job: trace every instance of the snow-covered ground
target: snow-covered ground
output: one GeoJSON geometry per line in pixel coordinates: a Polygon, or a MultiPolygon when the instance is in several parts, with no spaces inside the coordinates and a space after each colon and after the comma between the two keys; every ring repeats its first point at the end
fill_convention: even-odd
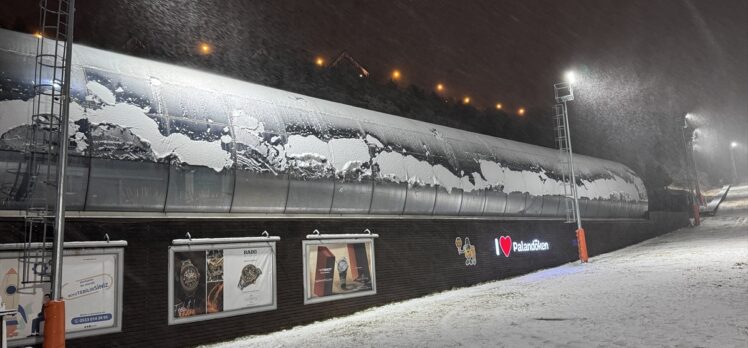
{"type": "Polygon", "coordinates": [[[683,229],[615,252],[592,258],[589,264],[572,263],[519,277],[446,292],[367,310],[345,317],[333,319],[266,335],[247,337],[213,346],[218,347],[282,346],[335,347],[373,346],[382,347],[488,346],[493,347],[556,346],[589,347],[593,346],[748,347],[748,215],[706,218],[700,227],[683,229]]]}
{"type": "Polygon", "coordinates": [[[724,200],[719,205],[717,215],[748,215],[748,185],[737,185],[730,188],[724,200]]]}

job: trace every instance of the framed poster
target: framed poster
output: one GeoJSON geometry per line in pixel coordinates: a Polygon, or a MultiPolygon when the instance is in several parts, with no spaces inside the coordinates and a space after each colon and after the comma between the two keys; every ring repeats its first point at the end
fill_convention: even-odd
{"type": "Polygon", "coordinates": [[[323,240],[306,240],[302,242],[304,269],[304,303],[308,304],[376,294],[376,278],[373,239],[325,239],[323,240]]]}
{"type": "MultiPolygon", "coordinates": [[[[90,248],[82,249],[64,248],[61,294],[65,302],[65,320],[66,338],[73,338],[119,332],[122,327],[123,248],[90,248]]],[[[17,309],[17,314],[7,317],[6,336],[10,346],[28,345],[41,343],[44,320],[41,309],[50,299],[50,285],[48,281],[42,282],[42,275],[49,271],[50,266],[37,253],[25,258],[21,250],[0,252],[0,277],[2,277],[2,289],[0,293],[6,309],[17,309]],[[23,280],[23,272],[29,272],[26,284],[23,280]]]]}
{"type": "Polygon", "coordinates": [[[275,242],[259,242],[257,243],[240,243],[173,246],[169,248],[169,308],[168,323],[171,325],[239,315],[277,309],[275,242]]]}

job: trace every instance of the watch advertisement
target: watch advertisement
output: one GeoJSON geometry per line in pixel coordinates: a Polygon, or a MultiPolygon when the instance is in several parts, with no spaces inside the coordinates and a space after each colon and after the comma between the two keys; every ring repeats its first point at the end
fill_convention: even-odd
{"type": "Polygon", "coordinates": [[[376,283],[374,262],[373,239],[349,239],[347,240],[309,240],[303,241],[305,294],[304,303],[307,304],[376,294],[376,283]]]}
{"type": "MultiPolygon", "coordinates": [[[[61,294],[65,302],[65,321],[66,337],[71,338],[121,331],[120,315],[121,301],[121,273],[123,249],[111,249],[93,250],[64,250],[61,294]]],[[[16,314],[6,316],[6,337],[11,346],[35,344],[42,341],[45,318],[42,310],[50,300],[50,282],[40,277],[51,269],[49,262],[43,262],[41,257],[24,258],[21,251],[0,253],[0,276],[2,276],[2,289],[0,293],[5,310],[15,310],[16,314]]]]}
{"type": "Polygon", "coordinates": [[[271,242],[234,244],[187,246],[170,247],[170,303],[169,324],[178,324],[276,309],[275,243],[271,242]]]}

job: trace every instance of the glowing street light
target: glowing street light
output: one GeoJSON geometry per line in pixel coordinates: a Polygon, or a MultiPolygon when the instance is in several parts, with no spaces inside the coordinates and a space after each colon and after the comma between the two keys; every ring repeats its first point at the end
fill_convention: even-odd
{"type": "Polygon", "coordinates": [[[468,96],[465,96],[463,99],[463,104],[470,104],[471,100],[472,99],[468,96]]]}
{"type": "Polygon", "coordinates": [[[41,39],[43,36],[41,32],[37,31],[38,32],[35,32],[34,36],[39,39],[41,39]]]}
{"type": "Polygon", "coordinates": [[[738,176],[735,158],[735,153],[734,155],[735,149],[740,145],[736,142],[734,141],[730,143],[730,154],[732,163],[734,179],[733,183],[737,185],[738,183],[738,176]]]}
{"type": "Polygon", "coordinates": [[[438,83],[436,86],[436,90],[439,92],[443,92],[445,88],[443,84],[442,83],[438,83]]]}
{"type": "Polygon", "coordinates": [[[401,77],[401,72],[398,70],[396,69],[392,71],[391,76],[392,80],[396,81],[400,79],[401,77]]]}
{"type": "Polygon", "coordinates": [[[497,103],[495,106],[495,107],[497,110],[501,110],[502,109],[502,105],[501,103],[497,103]]]}
{"type": "Polygon", "coordinates": [[[212,46],[209,44],[205,42],[199,44],[199,49],[200,53],[204,55],[208,55],[212,54],[213,50],[212,46]]]}
{"type": "Polygon", "coordinates": [[[520,116],[524,116],[526,112],[526,109],[524,107],[520,107],[517,112],[518,115],[520,116]]]}
{"type": "Polygon", "coordinates": [[[564,76],[565,81],[569,83],[570,84],[574,84],[576,81],[575,71],[570,70],[566,72],[564,76]]]}
{"type": "Polygon", "coordinates": [[[325,62],[324,58],[318,56],[315,60],[315,65],[319,67],[323,67],[325,63],[325,62]]]}

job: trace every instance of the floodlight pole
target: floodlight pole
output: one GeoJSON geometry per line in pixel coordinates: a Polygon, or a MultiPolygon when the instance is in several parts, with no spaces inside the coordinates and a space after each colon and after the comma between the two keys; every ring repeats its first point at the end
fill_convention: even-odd
{"type": "MultiPolygon", "coordinates": [[[[63,78],[62,92],[60,96],[61,109],[59,122],[58,159],[56,177],[56,197],[54,213],[54,237],[52,247],[52,272],[50,301],[43,309],[45,318],[44,325],[45,330],[43,344],[45,348],[65,348],[65,304],[62,292],[62,283],[65,223],[65,180],[67,172],[69,137],[69,124],[72,54],[74,27],[75,0],[68,0],[66,9],[63,2],[59,2],[56,14],[58,23],[57,28],[60,29],[60,19],[66,15],[63,78]]],[[[60,34],[56,33],[55,41],[60,41],[60,34]]],[[[41,2],[42,7],[47,6],[47,2],[41,2]]]]}
{"type": "MultiPolygon", "coordinates": [[[[686,179],[688,183],[689,189],[690,200],[694,222],[696,226],[700,225],[700,190],[698,190],[698,180],[695,184],[691,174],[691,163],[689,162],[689,158],[693,161],[692,149],[689,157],[688,142],[685,133],[688,128],[688,123],[687,118],[684,117],[684,124],[681,130],[684,147],[684,169],[686,173],[686,179]]],[[[695,168],[695,161],[694,164],[694,172],[695,168]]]]}
{"type": "MultiPolygon", "coordinates": [[[[567,101],[565,100],[563,101],[564,121],[568,145],[569,163],[570,173],[572,185],[571,185],[576,215],[577,228],[582,229],[581,215],[580,213],[579,202],[576,184],[575,171],[574,166],[572,145],[570,133],[568,114],[567,101]]],[[[572,88],[570,85],[570,89],[572,88]]]]}
{"type": "Polygon", "coordinates": [[[733,142],[730,146],[730,153],[732,165],[733,173],[734,181],[733,179],[733,184],[736,185],[738,184],[738,175],[735,158],[734,152],[736,147],[733,142]]]}
{"type": "Polygon", "coordinates": [[[65,48],[64,84],[61,98],[62,110],[60,121],[60,127],[59,152],[57,170],[57,186],[55,210],[55,228],[53,250],[53,257],[51,298],[55,300],[62,300],[62,262],[64,238],[65,218],[65,182],[67,171],[69,126],[68,128],[69,117],[72,53],[74,8],[75,0],[69,0],[70,7],[69,20],[67,30],[67,41],[65,48]]]}
{"type": "Polygon", "coordinates": [[[565,144],[568,151],[569,168],[571,184],[572,198],[574,202],[574,213],[577,225],[576,235],[578,244],[579,256],[582,263],[588,262],[588,256],[586,242],[585,232],[582,226],[581,217],[574,165],[569,122],[567,101],[574,101],[573,88],[573,84],[571,80],[564,83],[554,84],[554,90],[556,101],[562,105],[565,140],[565,144]]]}

